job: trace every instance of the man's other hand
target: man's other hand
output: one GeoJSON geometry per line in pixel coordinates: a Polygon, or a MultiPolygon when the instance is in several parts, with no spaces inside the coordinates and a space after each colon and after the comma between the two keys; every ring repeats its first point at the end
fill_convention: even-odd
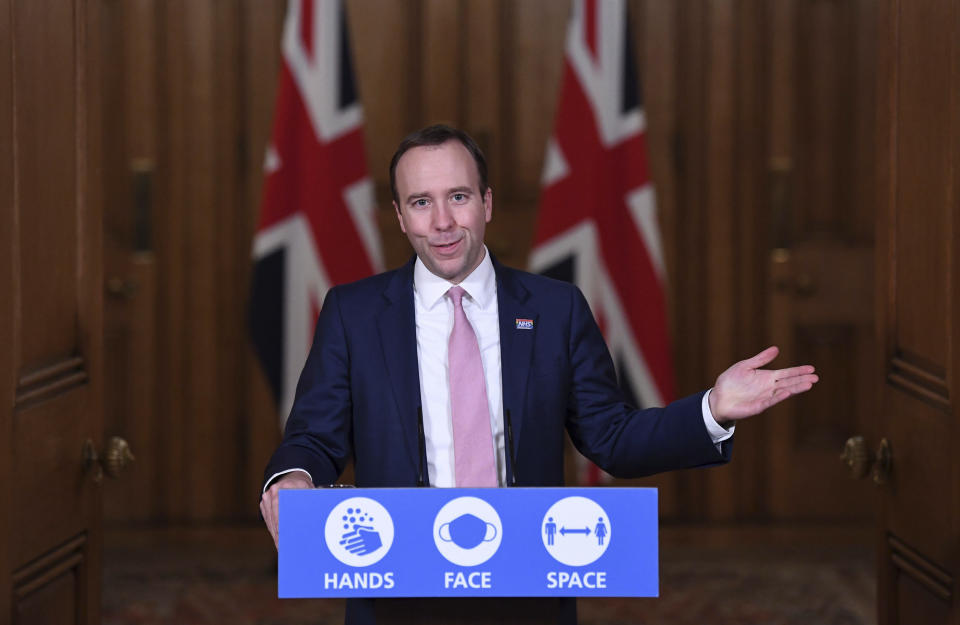
{"type": "Polygon", "coordinates": [[[260,499],[260,510],[266,525],[273,539],[276,547],[278,545],[278,509],[279,489],[313,489],[314,486],[308,474],[303,471],[296,470],[283,475],[266,490],[260,499]]]}
{"type": "Polygon", "coordinates": [[[721,425],[758,414],[768,408],[793,395],[810,390],[819,379],[813,366],[805,365],[776,370],[767,370],[759,368],[774,360],[780,351],[776,346],[771,346],[753,357],[736,363],[719,376],[709,398],[710,409],[716,422],[721,425]]]}

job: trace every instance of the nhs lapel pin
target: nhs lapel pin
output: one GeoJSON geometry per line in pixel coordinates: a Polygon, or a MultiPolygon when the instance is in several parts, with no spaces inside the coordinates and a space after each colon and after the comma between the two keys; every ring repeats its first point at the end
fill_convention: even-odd
{"type": "Polygon", "coordinates": [[[516,325],[516,329],[521,330],[532,330],[534,327],[534,323],[532,319],[516,318],[515,321],[516,325]]]}

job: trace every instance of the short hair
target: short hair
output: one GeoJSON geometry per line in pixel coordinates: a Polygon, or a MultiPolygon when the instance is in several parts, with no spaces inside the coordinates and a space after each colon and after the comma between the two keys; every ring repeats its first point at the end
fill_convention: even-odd
{"type": "Polygon", "coordinates": [[[473,138],[464,131],[442,124],[435,124],[407,135],[399,145],[391,160],[389,170],[391,190],[395,204],[400,205],[396,183],[396,168],[401,157],[412,148],[427,146],[439,146],[451,140],[459,141],[466,148],[473,158],[477,168],[480,194],[485,196],[488,186],[487,164],[483,153],[473,138]]]}

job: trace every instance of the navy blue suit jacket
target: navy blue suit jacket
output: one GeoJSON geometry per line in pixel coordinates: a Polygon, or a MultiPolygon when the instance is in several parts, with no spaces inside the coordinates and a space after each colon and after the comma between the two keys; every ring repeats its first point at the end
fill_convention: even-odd
{"type": "MultiPolygon", "coordinates": [[[[507,467],[520,486],[562,486],[564,429],[583,454],[615,477],[637,477],[667,470],[716,464],[729,461],[731,441],[725,442],[718,453],[702,421],[701,392],[661,408],[638,410],[626,403],[616,382],[612,360],[584,297],[574,285],[505,267],[494,260],[500,321],[503,405],[511,414],[516,467],[507,467]],[[517,329],[516,319],[533,319],[533,329],[517,329]]],[[[266,477],[295,466],[308,470],[317,486],[334,483],[353,455],[357,487],[415,487],[421,469],[418,424],[420,385],[444,382],[419,379],[414,312],[413,260],[399,269],[331,289],[321,310],[311,350],[299,381],[294,405],[287,421],[284,439],[267,466],[266,477]]]]}
{"type": "MultiPolygon", "coordinates": [[[[667,470],[717,464],[729,461],[732,440],[723,443],[719,452],[705,429],[701,409],[702,392],[661,408],[637,409],[626,403],[616,381],[612,359],[584,297],[574,285],[505,267],[494,260],[500,323],[503,405],[511,413],[515,466],[508,465],[508,475],[515,475],[518,486],[557,486],[563,484],[564,430],[582,453],[615,477],[636,477],[667,470]],[[533,329],[518,329],[516,319],[532,319],[533,329]]],[[[301,376],[283,441],[266,468],[266,477],[296,467],[308,470],[317,486],[334,483],[352,455],[357,487],[411,487],[426,470],[421,458],[418,418],[421,384],[436,384],[444,381],[419,380],[416,339],[412,260],[399,269],[330,289],[319,316],[313,344],[301,376]]]]}

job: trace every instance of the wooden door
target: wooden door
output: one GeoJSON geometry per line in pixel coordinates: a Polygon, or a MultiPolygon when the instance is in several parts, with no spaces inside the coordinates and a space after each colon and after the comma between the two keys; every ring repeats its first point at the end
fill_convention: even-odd
{"type": "Polygon", "coordinates": [[[769,341],[781,347],[780,363],[813,362],[822,376],[816,390],[775,408],[764,422],[768,432],[767,477],[765,487],[771,519],[868,522],[876,511],[872,492],[850,478],[839,456],[847,439],[855,434],[871,435],[875,416],[875,387],[871,368],[876,352],[873,327],[874,180],[875,40],[875,2],[824,2],[820,0],[791,0],[767,4],[769,61],[767,85],[768,119],[767,164],[772,227],[768,271],[769,341]]]}
{"type": "Polygon", "coordinates": [[[97,40],[97,3],[92,1],[0,0],[0,293],[0,439],[5,443],[0,458],[0,486],[6,501],[0,520],[0,621],[19,624],[99,623],[100,571],[100,487],[95,480],[95,465],[84,471],[85,440],[93,451],[102,449],[101,301],[102,297],[99,138],[97,40]]]}
{"type": "Polygon", "coordinates": [[[154,0],[139,0],[135,2],[104,3],[101,10],[102,72],[102,109],[104,118],[111,120],[111,128],[104,133],[102,150],[104,169],[103,209],[105,297],[104,308],[104,420],[107,433],[123,437],[136,453],[137,460],[121,479],[107,484],[104,494],[104,523],[158,520],[162,502],[161,463],[157,453],[164,448],[158,406],[157,361],[157,266],[154,250],[158,104],[157,57],[158,10],[154,0]]]}
{"type": "Polygon", "coordinates": [[[957,191],[960,174],[960,4],[954,0],[888,0],[882,3],[879,35],[878,198],[877,260],[878,278],[878,338],[882,352],[875,375],[881,391],[878,437],[868,442],[873,450],[886,443],[891,459],[882,475],[878,564],[878,608],[880,625],[960,623],[956,581],[960,559],[960,506],[960,463],[957,448],[960,413],[960,351],[956,348],[960,332],[956,325],[960,294],[960,257],[957,249],[959,212],[957,191]]]}

